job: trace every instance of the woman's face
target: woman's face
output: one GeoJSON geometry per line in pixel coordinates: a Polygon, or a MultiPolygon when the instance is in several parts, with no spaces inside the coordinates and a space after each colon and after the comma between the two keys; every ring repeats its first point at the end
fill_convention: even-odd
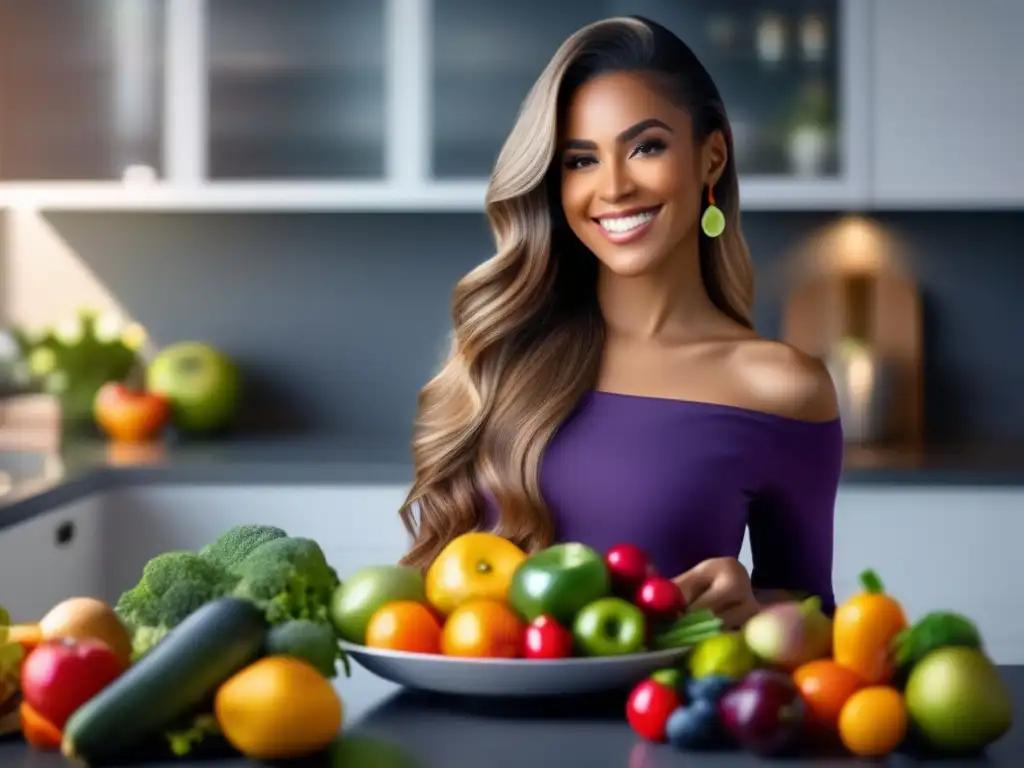
{"type": "Polygon", "coordinates": [[[609,271],[622,276],[636,276],[659,270],[678,250],[680,244],[695,233],[701,209],[703,184],[707,181],[714,183],[725,161],[725,143],[717,132],[702,147],[694,142],[690,115],[658,95],[640,76],[628,72],[600,76],[580,87],[571,99],[562,129],[561,144],[561,201],[570,228],[609,271]]]}

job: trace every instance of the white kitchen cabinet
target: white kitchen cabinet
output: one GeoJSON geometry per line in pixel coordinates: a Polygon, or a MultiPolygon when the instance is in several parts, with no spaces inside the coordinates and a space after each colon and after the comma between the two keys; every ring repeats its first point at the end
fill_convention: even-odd
{"type": "Polygon", "coordinates": [[[1024,102],[1021,74],[1024,70],[1024,3],[1019,0],[874,0],[871,25],[873,74],[871,82],[872,138],[872,199],[878,208],[980,208],[1024,206],[1024,153],[1020,152],[1024,102]]]}
{"type": "Polygon", "coordinates": [[[32,622],[41,618],[52,606],[69,597],[101,595],[103,590],[102,533],[101,527],[105,500],[102,494],[92,494],[62,505],[24,522],[0,529],[0,605],[7,609],[13,622],[32,622]]]}

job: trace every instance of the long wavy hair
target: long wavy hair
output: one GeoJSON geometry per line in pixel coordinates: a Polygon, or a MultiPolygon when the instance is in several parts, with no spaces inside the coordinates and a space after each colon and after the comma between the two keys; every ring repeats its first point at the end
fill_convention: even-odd
{"type": "Polygon", "coordinates": [[[605,328],[596,299],[597,260],[569,230],[559,200],[560,169],[555,161],[558,128],[573,91],[597,75],[632,71],[647,77],[652,87],[690,114],[697,142],[718,130],[724,135],[729,156],[714,195],[728,222],[724,234],[714,240],[700,235],[699,255],[703,282],[711,300],[723,313],[750,328],[754,283],[749,253],[740,229],[738,184],[730,125],[716,85],[690,48],[664,27],[640,17],[619,17],[592,23],[572,35],[561,46],[526,96],[514,126],[497,159],[486,198],[486,210],[496,241],[496,255],[469,272],[455,287],[452,304],[453,336],[450,353],[441,370],[420,391],[413,441],[414,482],[400,513],[414,543],[401,562],[425,569],[452,538],[482,527],[487,498],[501,511],[494,531],[531,552],[551,544],[556,533],[540,489],[539,465],[549,441],[586,391],[595,385],[602,354],[605,328]]]}

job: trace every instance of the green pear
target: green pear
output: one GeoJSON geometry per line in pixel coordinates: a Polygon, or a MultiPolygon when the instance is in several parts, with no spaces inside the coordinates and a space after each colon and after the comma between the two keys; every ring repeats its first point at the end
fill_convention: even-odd
{"type": "Polygon", "coordinates": [[[1009,731],[1013,718],[1013,705],[1010,693],[998,670],[983,652],[974,648],[948,646],[931,651],[911,670],[905,690],[905,699],[909,715],[931,746],[943,752],[965,753],[981,751],[1009,731]]]}

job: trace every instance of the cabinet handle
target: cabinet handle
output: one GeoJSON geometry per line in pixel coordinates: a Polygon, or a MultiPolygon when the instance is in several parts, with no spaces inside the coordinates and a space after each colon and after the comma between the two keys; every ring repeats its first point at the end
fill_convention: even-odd
{"type": "Polygon", "coordinates": [[[70,545],[75,535],[75,526],[73,522],[68,521],[58,525],[55,531],[55,543],[57,547],[64,547],[70,545]]]}

